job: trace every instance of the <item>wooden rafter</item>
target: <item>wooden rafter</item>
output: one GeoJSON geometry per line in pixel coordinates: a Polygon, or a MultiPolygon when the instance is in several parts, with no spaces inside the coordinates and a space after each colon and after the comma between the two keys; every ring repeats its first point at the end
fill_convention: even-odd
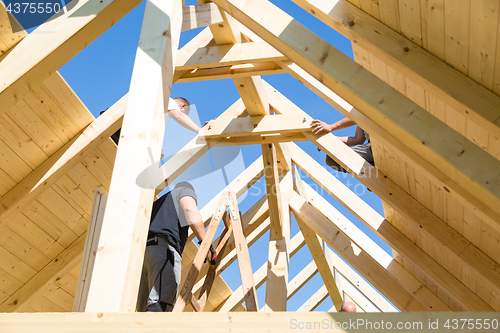
{"type": "Polygon", "coordinates": [[[104,142],[110,138],[108,137],[120,128],[123,118],[127,101],[127,94],[117,102],[104,114],[93,122],[83,131],[62,147],[29,175],[0,198],[0,225],[10,219],[16,214],[22,211],[33,201],[43,194],[45,190],[50,188],[64,175],[104,142]]]}
{"type": "Polygon", "coordinates": [[[291,145],[292,155],[293,161],[299,165],[303,171],[356,216],[374,231],[392,247],[404,256],[408,260],[413,263],[418,267],[430,278],[448,293],[447,297],[450,297],[461,304],[470,311],[492,311],[492,309],[474,293],[459,281],[449,272],[436,262],[402,233],[380,215],[364,201],[355,194],[339,180],[326,170],[306,153],[296,145],[291,145]]]}
{"type": "MultiPolygon", "coordinates": [[[[290,16],[266,0],[257,0],[250,3],[243,0],[214,0],[213,2],[250,28],[271,45],[328,87],[337,92],[355,107],[381,127],[392,133],[396,138],[435,167],[448,175],[450,179],[483,200],[486,206],[496,213],[500,213],[500,184],[499,177],[500,162],[480,148],[395,90],[297,22],[290,16]],[[301,36],[301,42],[297,43],[297,36],[301,36]]],[[[493,226],[496,230],[500,230],[500,221],[493,226]]]]}
{"type": "Polygon", "coordinates": [[[204,27],[209,25],[218,23],[223,21],[222,16],[217,6],[211,3],[204,4],[197,5],[191,6],[183,6],[183,19],[182,24],[181,31],[184,31],[204,27]]]}
{"type": "MultiPolygon", "coordinates": [[[[348,239],[344,234],[342,229],[337,228],[333,223],[332,219],[342,218],[341,214],[325,216],[319,212],[295,192],[291,194],[290,206],[295,213],[313,230],[321,237],[359,272],[364,276],[381,292],[388,298],[402,311],[428,311],[428,308],[418,300],[414,294],[403,287],[397,282],[396,277],[391,276],[387,269],[392,260],[388,255],[375,247],[363,250],[369,244],[355,244],[348,239]],[[373,257],[376,253],[380,256],[384,256],[386,258],[379,258],[378,263],[373,257]],[[378,250],[375,254],[373,250],[378,250]]],[[[407,272],[405,278],[410,278],[407,272]]],[[[404,270],[399,270],[402,274],[404,270]]]]}
{"type": "Polygon", "coordinates": [[[78,53],[142,1],[136,0],[126,0],[112,1],[104,3],[99,0],[82,0],[73,8],[59,17],[43,24],[38,28],[46,33],[30,34],[24,39],[0,62],[0,114],[5,112],[18,101],[22,98],[78,53]]]}
{"type": "Polygon", "coordinates": [[[500,97],[491,91],[422,48],[378,20],[369,15],[347,1],[343,0],[332,2],[326,2],[318,0],[292,0],[297,4],[308,11],[358,45],[373,54],[384,62],[391,65],[395,70],[420,86],[424,87],[454,109],[462,114],[482,128],[487,130],[496,136],[500,136],[500,127],[498,121],[500,114],[500,97]]]}
{"type": "MultiPolygon", "coordinates": [[[[411,222],[418,226],[425,234],[429,238],[449,249],[454,258],[483,279],[485,283],[492,288],[497,289],[500,284],[500,277],[498,270],[499,265],[434,214],[410,195],[385,176],[377,169],[368,164],[365,160],[355,153],[331,134],[320,137],[309,134],[305,134],[315,144],[333,159],[338,161],[341,165],[360,181],[367,186],[382,199],[411,222]]],[[[268,94],[272,96],[271,103],[276,109],[286,112],[296,112],[300,114],[307,114],[269,86],[268,94]]],[[[479,301],[475,306],[483,307],[479,301]]],[[[477,300],[474,296],[470,301],[477,300]]]]}
{"type": "MultiPolygon", "coordinates": [[[[337,285],[334,277],[332,268],[327,260],[326,251],[326,246],[323,240],[319,238],[317,234],[302,220],[300,216],[295,215],[296,220],[306,240],[310,252],[317,266],[329,295],[337,311],[339,311],[343,303],[342,292],[337,285]]],[[[307,201],[307,193],[302,180],[301,179],[296,166],[293,166],[294,189],[307,201]]]]}
{"type": "Polygon", "coordinates": [[[327,286],[322,286],[300,307],[299,308],[296,312],[310,312],[315,310],[328,296],[328,291],[326,287],[327,286]]]}

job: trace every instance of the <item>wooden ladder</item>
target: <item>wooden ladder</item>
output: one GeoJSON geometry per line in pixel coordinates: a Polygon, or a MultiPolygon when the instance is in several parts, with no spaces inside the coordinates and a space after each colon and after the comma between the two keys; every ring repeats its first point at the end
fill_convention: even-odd
{"type": "Polygon", "coordinates": [[[220,274],[219,265],[222,260],[225,249],[232,232],[234,236],[235,245],[245,299],[247,311],[258,311],[258,304],[248,248],[245,236],[243,230],[241,214],[238,209],[236,197],[234,193],[225,191],[222,195],[215,212],[211,220],[204,239],[194,259],[187,277],[174,305],[173,312],[182,312],[189,300],[196,312],[203,312],[212,286],[217,275],[220,274]],[[216,248],[217,256],[217,260],[215,265],[211,265],[208,271],[203,285],[200,292],[198,299],[191,293],[193,288],[219,226],[221,220],[224,220],[225,225],[218,244],[216,248]]]}

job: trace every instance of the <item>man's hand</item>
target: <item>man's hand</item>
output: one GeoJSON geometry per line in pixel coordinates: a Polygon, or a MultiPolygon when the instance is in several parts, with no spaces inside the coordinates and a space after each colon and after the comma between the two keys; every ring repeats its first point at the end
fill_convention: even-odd
{"type": "Polygon", "coordinates": [[[329,133],[333,130],[332,129],[331,125],[319,120],[313,120],[311,123],[312,132],[315,134],[324,133],[324,134],[329,133]]]}

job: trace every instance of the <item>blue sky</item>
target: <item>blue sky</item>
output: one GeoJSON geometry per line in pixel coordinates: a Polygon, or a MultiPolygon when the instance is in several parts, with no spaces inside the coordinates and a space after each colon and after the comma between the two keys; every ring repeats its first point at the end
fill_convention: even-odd
{"type": "MultiPolygon", "coordinates": [[[[136,8],[59,70],[62,75],[93,114],[97,117],[101,111],[112,105],[128,92],[144,9],[144,2],[136,8]]],[[[240,151],[236,148],[223,148],[206,155],[192,168],[200,168],[212,173],[207,176],[192,180],[199,197],[200,209],[229,182],[261,155],[261,146],[242,146],[240,151]],[[230,165],[223,168],[216,167],[221,159],[229,154],[238,155],[230,165]],[[214,166],[216,170],[211,172],[214,166]]],[[[223,80],[174,84],[172,90],[172,96],[182,96],[190,100],[196,107],[196,111],[191,113],[192,118],[199,123],[215,118],[240,97],[232,80],[223,80]]],[[[310,115],[315,118],[331,123],[343,118],[341,114],[293,78],[287,74],[262,77],[310,115]]],[[[348,40],[291,2],[283,0],[271,0],[278,6],[287,12],[308,28],[352,58],[352,48],[348,40]]],[[[164,147],[166,157],[172,154],[189,140],[194,134],[181,128],[170,119],[167,123],[164,147]]],[[[384,215],[380,199],[349,175],[335,173],[339,178],[382,215],[384,215]]],[[[322,284],[318,273],[308,284],[289,301],[288,308],[293,311],[300,307],[322,284]]],[[[254,271],[267,261],[267,247],[268,233],[250,248],[252,267],[254,271]]],[[[339,210],[392,255],[390,248],[346,209],[323,191],[324,196],[339,210]]],[[[259,199],[265,189],[265,182],[261,178],[240,202],[240,210],[244,212],[259,199]]],[[[290,280],[313,259],[305,247],[290,260],[290,280]]],[[[221,275],[234,291],[241,283],[236,262],[221,275]]],[[[316,147],[310,143],[303,142],[298,145],[324,166],[325,153],[317,151],[316,147]]],[[[181,33],[181,47],[202,29],[198,29],[181,33]]],[[[263,307],[265,296],[265,285],[258,290],[259,305],[263,307]]],[[[327,311],[333,304],[328,298],[317,310],[327,311]]],[[[341,136],[354,134],[354,127],[334,133],[341,136]]],[[[292,227],[292,237],[299,229],[293,220],[292,227]]],[[[315,188],[320,188],[303,174],[305,180],[315,188]]],[[[186,0],[187,5],[196,4],[196,0],[186,0]]],[[[178,178],[184,181],[187,173],[178,178]]]]}

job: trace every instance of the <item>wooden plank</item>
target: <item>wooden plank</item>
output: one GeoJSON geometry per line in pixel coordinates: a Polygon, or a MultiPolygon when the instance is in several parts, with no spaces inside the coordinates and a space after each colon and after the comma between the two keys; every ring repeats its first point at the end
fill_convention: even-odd
{"type": "Polygon", "coordinates": [[[296,312],[310,312],[315,310],[328,296],[328,292],[326,286],[323,286],[311,296],[311,298],[306,301],[296,312]]]}
{"type": "Polygon", "coordinates": [[[105,194],[99,190],[96,189],[92,205],[91,214],[85,243],[77,286],[72,307],[72,312],[85,312],[87,298],[93,271],[93,266],[95,261],[95,257],[98,249],[97,247],[99,239],[107,198],[105,194]]]}
{"type": "Polygon", "coordinates": [[[276,74],[284,73],[285,71],[281,66],[273,62],[265,62],[261,63],[250,63],[246,64],[229,66],[206,69],[201,69],[183,74],[182,70],[175,73],[180,77],[173,82],[178,83],[193,82],[209,80],[230,79],[244,79],[250,76],[254,76],[276,74]]]}
{"type": "MultiPolygon", "coordinates": [[[[337,91],[348,99],[357,109],[361,110],[382,128],[390,129],[397,139],[422,157],[437,169],[447,174],[453,182],[458,182],[481,198],[494,211],[500,210],[500,183],[495,180],[500,175],[496,172],[500,167],[500,162],[479,148],[409,100],[362,68],[337,50],[332,49],[328,44],[302,26],[281,10],[265,0],[252,1],[252,5],[244,5],[242,0],[214,0],[220,7],[231,12],[236,18],[259,33],[266,41],[305,69],[318,79],[322,79],[326,86],[337,91]],[[302,35],[301,46],[297,46],[296,35],[302,35]],[[265,18],[260,17],[262,12],[268,13],[265,18]],[[309,52],[301,52],[305,47],[309,47],[309,52]],[[373,91],[373,86],[377,86],[377,92],[373,91]],[[468,170],[473,163],[475,168],[468,170]],[[403,116],[401,110],[406,110],[403,116]],[[441,139],[446,136],[446,141],[441,139]]],[[[500,230],[500,223],[496,223],[496,227],[500,230]]]]}
{"type": "MultiPolygon", "coordinates": [[[[38,314],[0,314],[0,322],[5,333],[23,333],[32,331],[32,327],[38,327],[43,326],[48,331],[56,333],[69,331],[78,326],[81,330],[92,331],[96,333],[109,332],[110,328],[115,331],[123,331],[127,330],[132,333],[144,331],[145,322],[154,332],[164,329],[166,320],[173,331],[184,331],[188,322],[188,329],[199,333],[212,332],[216,326],[218,331],[231,332],[253,332],[257,331],[286,332],[294,332],[300,327],[310,327],[318,332],[330,332],[335,325],[340,326],[345,322],[346,315],[341,313],[316,312],[308,313],[279,313],[189,313],[175,314],[163,313],[159,314],[139,313],[133,315],[118,313],[79,313],[59,314],[55,313],[42,316],[38,314]],[[321,326],[321,322],[328,325],[321,326]]],[[[405,330],[409,332],[421,332],[428,323],[460,322],[464,315],[460,313],[434,313],[417,313],[379,314],[374,316],[380,321],[384,320],[384,327],[397,327],[398,323],[410,323],[405,330]]],[[[474,322],[493,322],[499,315],[491,313],[471,313],[467,316],[474,322]]],[[[369,321],[373,320],[374,314],[357,313],[355,318],[361,322],[354,326],[361,330],[369,330],[369,321]]],[[[448,332],[446,328],[439,326],[434,332],[448,332]]],[[[466,332],[467,328],[459,328],[455,332],[466,332]]],[[[495,332],[494,327],[488,331],[495,332]]]]}
{"type": "Polygon", "coordinates": [[[388,267],[391,260],[388,256],[380,263],[369,255],[370,252],[360,249],[359,245],[353,243],[332,223],[331,219],[336,219],[340,216],[331,216],[325,217],[303,199],[297,193],[292,193],[290,205],[294,213],[298,214],[304,222],[320,236],[335,250],[341,253],[344,259],[365,277],[381,292],[402,311],[426,311],[427,307],[420,303],[416,297],[397,283],[395,277],[391,276],[385,267],[388,267]]]}
{"type": "Polygon", "coordinates": [[[465,9],[466,14],[470,12],[470,34],[469,57],[469,68],[468,75],[477,82],[489,89],[493,89],[496,45],[499,20],[500,3],[496,1],[474,1],[470,8],[465,9]]]}
{"type": "Polygon", "coordinates": [[[41,270],[45,265],[49,263],[51,259],[46,256],[23,238],[6,226],[4,225],[1,230],[0,246],[1,246],[13,254],[21,260],[37,271],[41,270]]]}
{"type": "Polygon", "coordinates": [[[0,224],[13,217],[41,195],[71,169],[85,158],[87,154],[97,147],[119,128],[124,112],[124,105],[127,100],[126,96],[121,99],[107,112],[93,122],[91,126],[86,129],[79,135],[73,138],[70,142],[66,144],[25,178],[7,193],[0,198],[0,224]]]}
{"type": "Polygon", "coordinates": [[[36,271],[3,247],[0,247],[0,267],[6,272],[23,283],[26,283],[32,276],[36,274],[36,271]]]}
{"type": "Polygon", "coordinates": [[[442,267],[436,264],[433,259],[424,253],[391,224],[335,177],[327,171],[296,145],[292,145],[291,148],[293,161],[299,165],[306,173],[326,191],[341,203],[385,241],[393,248],[398,250],[401,254],[421,269],[442,288],[448,292],[454,298],[462,304],[470,311],[491,311],[491,308],[485,304],[475,295],[468,290],[448,272],[442,267]]]}
{"type": "Polygon", "coordinates": [[[183,312],[186,305],[191,298],[193,287],[195,283],[213,240],[219,226],[221,220],[228,206],[228,192],[224,192],[220,197],[214,213],[213,214],[208,228],[202,243],[194,258],[189,270],[189,272],[181,289],[180,290],[173,308],[172,312],[183,312]]]}
{"type": "Polygon", "coordinates": [[[422,47],[422,32],[421,25],[420,4],[420,0],[408,0],[406,1],[399,2],[399,16],[400,20],[401,34],[406,37],[413,42],[422,47]]]}
{"type": "Polygon", "coordinates": [[[298,115],[291,114],[287,115],[252,116],[248,117],[223,120],[218,119],[211,121],[209,125],[200,130],[199,136],[207,140],[220,139],[224,137],[233,137],[253,135],[273,135],[289,133],[298,134],[305,131],[310,132],[310,124],[313,119],[310,116],[302,117],[298,115]]]}
{"type": "Polygon", "coordinates": [[[12,119],[49,157],[60,148],[65,144],[49,127],[28,105],[24,100],[21,100],[5,114],[12,119]]]}
{"type": "MultiPolygon", "coordinates": [[[[446,47],[446,63],[427,51],[419,47],[386,26],[343,0],[329,3],[318,0],[293,0],[308,11],[313,10],[315,15],[358,45],[379,58],[409,79],[441,99],[462,114],[475,122],[487,131],[497,133],[499,129],[497,121],[500,104],[499,97],[477,82],[451,68],[448,64],[467,74],[469,51],[469,11],[464,9],[470,8],[470,0],[446,0],[444,5],[446,21],[445,33],[446,47]],[[466,57],[455,61],[454,57],[466,57]],[[350,27],[349,22],[356,23],[350,27]]],[[[399,4],[412,5],[411,1],[406,1],[399,4]]],[[[351,102],[358,110],[365,111],[351,102]]],[[[339,89],[334,90],[341,95],[339,89]]]]}
{"type": "Polygon", "coordinates": [[[2,77],[0,92],[0,105],[2,105],[2,113],[6,111],[34,88],[40,84],[54,72],[84,48],[137,5],[141,2],[136,0],[114,1],[103,5],[100,1],[92,0],[85,0],[80,2],[64,14],[57,18],[41,25],[39,29],[51,33],[32,34],[23,39],[17,46],[0,64],[0,77],[2,77]]]}
{"type": "Polygon", "coordinates": [[[442,60],[445,60],[445,29],[444,0],[421,0],[420,3],[421,23],[422,29],[422,46],[428,51],[442,60]]]}
{"type": "Polygon", "coordinates": [[[81,258],[80,256],[84,245],[86,235],[84,234],[55,258],[19,289],[9,297],[10,298],[1,304],[0,305],[0,312],[18,312],[22,311],[31,305],[31,301],[36,299],[40,296],[59,279],[66,274],[78,264],[81,258]]]}
{"type": "Polygon", "coordinates": [[[265,42],[252,42],[232,45],[220,45],[205,47],[184,48],[179,51],[176,61],[176,71],[183,70],[190,70],[204,68],[209,68],[229,66],[252,63],[279,61],[285,61],[288,59],[265,42]]]}
{"type": "Polygon", "coordinates": [[[4,54],[21,40],[28,35],[27,34],[14,17],[6,11],[5,3],[1,3],[0,6],[0,40],[2,43],[2,47],[0,47],[0,55],[4,54]],[[14,22],[12,27],[11,22],[14,22]]]}
{"type": "Polygon", "coordinates": [[[399,33],[400,31],[399,8],[397,0],[378,0],[379,4],[380,17],[380,21],[399,33]]]}
{"type": "MultiPolygon", "coordinates": [[[[451,192],[454,197],[459,200],[461,204],[476,210],[476,214],[493,226],[500,220],[500,216],[484,203],[483,199],[466,190],[457,184],[451,181],[448,174],[441,171],[407,148],[402,142],[397,140],[391,133],[381,129],[367,117],[362,114],[345,101],[322,84],[297,66],[294,65],[289,67],[290,73],[330,104],[339,110],[343,110],[356,121],[356,123],[366,130],[382,133],[376,136],[386,146],[394,148],[400,156],[404,157],[408,164],[407,172],[413,172],[414,169],[425,171],[427,176],[433,181],[441,185],[446,192],[451,192]]],[[[284,99],[278,95],[276,90],[270,87],[268,93],[273,93],[278,98],[271,101],[275,104],[282,102],[284,99]]],[[[359,170],[359,166],[354,169],[359,170]]]]}
{"type": "MultiPolygon", "coordinates": [[[[310,252],[321,276],[329,295],[337,311],[340,311],[343,303],[342,291],[336,283],[333,271],[327,259],[326,250],[326,245],[312,229],[302,220],[300,216],[295,215],[296,220],[302,233],[303,234],[310,252]]],[[[294,181],[294,189],[306,200],[308,200],[308,195],[302,180],[301,180],[297,166],[294,166],[292,170],[294,181]]]]}
{"type": "Polygon", "coordinates": [[[193,29],[202,27],[213,24],[223,22],[222,16],[217,6],[210,3],[200,4],[201,5],[187,6],[183,7],[183,20],[182,24],[181,31],[185,31],[193,29]]]}
{"type": "MultiPolygon", "coordinates": [[[[287,291],[287,299],[290,299],[306,282],[310,280],[317,271],[313,262],[304,269],[289,283],[290,287],[287,291]]],[[[242,286],[239,286],[232,294],[218,311],[219,312],[227,312],[234,311],[244,302],[244,295],[242,286]]],[[[256,289],[257,289],[267,281],[268,264],[266,261],[253,275],[256,289]]],[[[296,253],[305,245],[305,241],[300,233],[297,233],[290,242],[290,258],[296,253]]]]}
{"type": "Polygon", "coordinates": [[[146,7],[137,50],[127,104],[121,131],[121,139],[119,144],[98,246],[100,250],[96,256],[92,281],[89,290],[86,311],[112,311],[131,312],[135,311],[145,246],[155,189],[155,172],[159,165],[156,161],[160,155],[164,132],[165,116],[164,111],[165,101],[169,99],[182,22],[182,5],[180,0],[165,1],[149,0],[146,7]],[[115,228],[119,223],[120,229],[115,228]]]}
{"type": "Polygon", "coordinates": [[[236,250],[242,283],[242,288],[245,299],[245,304],[248,311],[258,311],[259,310],[255,284],[253,279],[253,275],[248,248],[241,224],[240,216],[237,204],[237,200],[234,193],[230,192],[229,194],[232,205],[231,216],[231,222],[233,226],[233,233],[235,241],[236,250]]]}
{"type": "Polygon", "coordinates": [[[445,14],[445,61],[459,71],[467,75],[469,67],[470,26],[470,16],[471,0],[445,0],[444,4],[445,14]]]}
{"type": "Polygon", "coordinates": [[[380,14],[379,5],[378,1],[366,0],[359,0],[360,7],[358,7],[375,18],[379,20],[380,20],[380,14]]]}

